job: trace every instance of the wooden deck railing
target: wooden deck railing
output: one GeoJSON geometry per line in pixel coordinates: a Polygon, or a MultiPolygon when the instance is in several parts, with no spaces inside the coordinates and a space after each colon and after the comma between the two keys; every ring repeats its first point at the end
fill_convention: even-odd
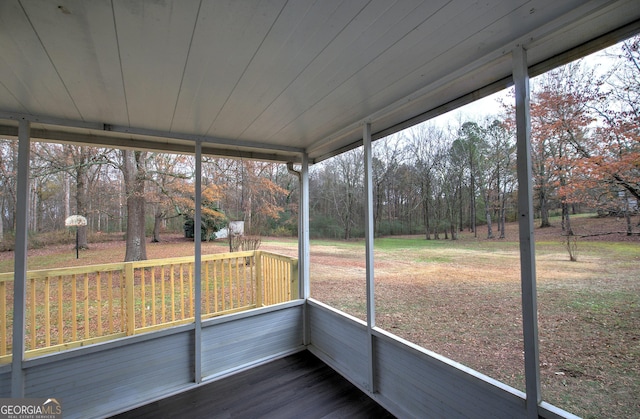
{"type": "MultiPolygon", "coordinates": [[[[176,258],[31,271],[27,272],[27,292],[25,341],[26,355],[30,357],[121,337],[187,323],[194,321],[194,257],[176,258]]],[[[203,319],[287,301],[298,298],[297,259],[262,251],[202,255],[202,286],[201,311],[203,319]]],[[[0,364],[11,360],[13,305],[13,273],[1,273],[0,278],[0,364]]]]}

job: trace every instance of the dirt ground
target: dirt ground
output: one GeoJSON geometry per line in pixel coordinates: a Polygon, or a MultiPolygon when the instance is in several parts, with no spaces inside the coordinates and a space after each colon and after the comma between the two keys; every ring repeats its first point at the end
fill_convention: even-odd
{"type": "MultiPolygon", "coordinates": [[[[541,382],[544,400],[585,417],[640,417],[640,329],[640,246],[618,256],[615,243],[640,243],[640,235],[626,236],[626,223],[618,218],[574,218],[572,226],[578,238],[578,263],[569,262],[564,243],[566,239],[560,225],[535,230],[537,263],[541,382]]],[[[480,227],[477,239],[469,232],[462,233],[459,242],[444,241],[419,249],[375,250],[376,326],[524,391],[524,366],[517,224],[508,224],[505,239],[486,239],[486,227],[480,227]]],[[[317,246],[311,245],[311,296],[364,320],[366,315],[364,247],[317,246]]]]}

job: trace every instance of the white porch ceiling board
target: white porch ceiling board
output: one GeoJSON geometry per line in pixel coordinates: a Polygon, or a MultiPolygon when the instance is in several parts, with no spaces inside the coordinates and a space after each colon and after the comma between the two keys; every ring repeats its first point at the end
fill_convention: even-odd
{"type": "MultiPolygon", "coordinates": [[[[519,37],[534,29],[538,21],[546,21],[551,18],[543,14],[544,8],[535,9],[535,2],[523,2],[524,4],[494,2],[494,4],[485,3],[486,8],[469,7],[465,2],[457,2],[457,9],[450,3],[431,19],[441,24],[425,23],[426,33],[413,33],[414,36],[405,38],[407,43],[414,42],[401,49],[395,49],[379,59],[379,63],[390,62],[403,63],[391,68],[384,65],[371,65],[367,70],[372,72],[366,75],[367,84],[360,87],[359,92],[366,93],[356,97],[361,100],[351,110],[365,110],[365,115],[341,114],[347,118],[363,119],[369,117],[385,103],[393,103],[400,99],[408,96],[426,85],[431,85],[439,80],[445,80],[451,73],[451,68],[465,69],[473,80],[484,79],[489,73],[495,80],[511,75],[511,60],[504,60],[501,66],[493,65],[490,69],[484,68],[481,74],[471,74],[485,64],[483,56],[495,60],[510,52],[508,45],[514,33],[519,37]],[[465,37],[457,28],[466,27],[474,35],[465,37]],[[403,58],[407,51],[413,51],[412,59],[403,58]],[[426,44],[422,41],[426,38],[433,39],[434,43],[426,44]],[[495,48],[496,45],[508,47],[501,52],[495,48]],[[531,8],[541,15],[532,18],[531,8]],[[396,73],[402,77],[394,77],[396,73]],[[450,24],[454,20],[456,25],[450,24]]],[[[460,88],[456,97],[465,94],[468,83],[459,78],[458,86],[447,85],[450,94],[460,88]]],[[[436,95],[431,94],[431,101],[422,104],[426,107],[434,107],[444,104],[443,100],[436,95]]],[[[358,91],[355,86],[343,90],[358,91]]],[[[327,98],[328,102],[341,99],[327,98]]],[[[402,115],[405,120],[410,115],[402,115]]],[[[333,118],[338,114],[328,116],[333,118]]]]}
{"type": "Polygon", "coordinates": [[[575,7],[572,11],[574,19],[568,21],[563,17],[542,26],[536,30],[537,36],[529,40],[529,49],[527,53],[530,64],[537,63],[550,57],[549,51],[563,51],[579,45],[592,38],[594,33],[604,34],[614,30],[639,18],[640,14],[640,3],[636,0],[628,1],[605,1],[585,3],[575,7]]]}
{"type": "Polygon", "coordinates": [[[93,1],[90,7],[86,7],[88,2],[80,0],[66,0],[62,10],[58,7],[60,3],[47,0],[23,2],[24,9],[34,22],[39,22],[35,29],[56,71],[78,110],[82,121],[107,120],[114,124],[127,124],[128,119],[118,54],[118,49],[111,5],[109,1],[93,1]]]}
{"type": "MultiPolygon", "coordinates": [[[[403,64],[395,67],[370,65],[367,69],[366,85],[360,86],[353,80],[326,98],[299,118],[313,118],[317,123],[317,115],[325,116],[324,122],[372,119],[374,132],[392,126],[467,93],[472,86],[482,86],[511,75],[511,59],[502,59],[518,41],[528,43],[535,39],[523,39],[528,34],[536,33],[536,28],[547,25],[552,27],[554,31],[562,30],[562,24],[552,22],[559,7],[551,8],[547,0],[534,1],[493,5],[485,10],[470,6],[463,9],[450,9],[451,3],[438,12],[447,14],[434,16],[433,20],[446,23],[441,25],[426,25],[434,31],[418,34],[416,44],[403,48],[394,48],[388,56],[379,57],[380,63],[399,62],[403,64]],[[400,113],[389,109],[385,118],[377,113],[386,107],[382,103],[392,104],[412,96],[413,92],[420,90],[426,86],[430,86],[430,92],[420,100],[412,99],[400,113]],[[345,92],[353,93],[359,102],[352,101],[351,106],[339,112],[331,108],[331,104],[346,100],[345,92]],[[414,67],[418,57],[431,57],[421,66],[414,67]],[[426,50],[422,45],[425,38],[433,39],[426,50]],[[446,81],[455,73],[455,82],[446,81]],[[392,70],[403,77],[395,78],[392,70]],[[461,26],[470,31],[460,32],[461,26]],[[414,55],[406,56],[407,51],[412,51],[414,55]],[[495,17],[491,23],[486,17],[495,17]]],[[[336,136],[321,131],[323,124],[317,124],[317,130],[306,132],[312,138],[325,137],[310,148],[312,157],[322,156],[333,144],[354,142],[361,138],[361,130],[358,124],[336,136]]],[[[563,14],[580,13],[581,7],[592,13],[608,2],[592,2],[587,6],[581,1],[564,1],[561,6],[563,14]]],[[[555,48],[539,48],[543,51],[533,51],[530,62],[535,63],[535,59],[548,59],[555,48]]]]}
{"type": "Polygon", "coordinates": [[[254,136],[261,132],[269,134],[268,139],[272,140],[292,138],[303,140],[309,140],[308,130],[311,126],[298,118],[312,106],[319,102],[330,92],[338,88],[351,78],[356,76],[371,63],[372,58],[382,54],[405,36],[407,32],[406,28],[415,28],[447,2],[423,1],[406,1],[394,4],[387,1],[378,1],[369,4],[352,17],[352,21],[342,29],[335,39],[322,50],[314,60],[287,88],[246,131],[247,136],[254,136]]]}
{"type": "Polygon", "coordinates": [[[362,120],[382,107],[387,103],[391,103],[450,73],[451,69],[463,67],[469,62],[481,57],[485,51],[479,48],[476,39],[486,37],[489,45],[502,44],[507,41],[503,32],[485,34],[480,32],[488,23],[484,16],[495,19],[492,24],[514,10],[518,4],[501,2],[483,3],[482,7],[477,6],[471,7],[468,2],[462,0],[448,3],[396,43],[379,55],[355,76],[345,81],[340,87],[333,90],[305,113],[300,115],[292,124],[308,127],[311,121],[315,121],[314,125],[303,134],[311,138],[325,137],[330,134],[325,129],[330,120],[346,126],[349,120],[362,120]],[[337,108],[336,103],[349,105],[337,108]],[[459,27],[465,27],[465,32],[460,31],[459,27]]]}
{"type": "MultiPolygon", "coordinates": [[[[239,1],[157,0],[1,0],[0,5],[0,114],[5,132],[16,131],[7,121],[27,117],[44,125],[37,132],[63,138],[69,127],[86,128],[93,142],[112,137],[137,144],[150,144],[154,137],[163,148],[170,147],[172,137],[183,142],[204,141],[234,155],[267,155],[288,160],[305,148],[312,161],[349,146],[360,139],[362,121],[371,122],[375,134],[452,101],[509,76],[511,69],[509,53],[516,44],[523,44],[533,65],[621,27],[627,36],[640,28],[638,0],[413,0],[245,0],[239,1]]],[[[71,141],[81,135],[74,130],[71,141]]]]}
{"type": "MultiPolygon", "coordinates": [[[[252,139],[250,135],[242,135],[246,127],[252,124],[264,111],[309,65],[335,36],[350,22],[350,18],[362,8],[362,1],[351,1],[340,3],[328,1],[316,2],[289,2],[283,10],[232,93],[224,107],[213,122],[209,135],[237,138],[252,139]],[[237,131],[240,125],[242,129],[237,131]]],[[[262,126],[254,138],[268,138],[271,133],[262,126]]],[[[302,107],[309,105],[303,102],[302,107]]]]}
{"type": "Polygon", "coordinates": [[[34,115],[45,114],[70,119],[80,119],[79,113],[34,30],[31,25],[20,4],[16,1],[0,1],[0,59],[4,63],[0,67],[0,81],[11,93],[19,107],[9,109],[34,115]]]}
{"type": "Polygon", "coordinates": [[[126,104],[130,123],[134,126],[166,131],[170,131],[186,61],[199,8],[199,1],[192,0],[176,2],[143,2],[135,0],[113,2],[114,12],[126,99],[126,104]]]}
{"type": "MultiPolygon", "coordinates": [[[[13,94],[13,93],[9,91],[0,80],[0,109],[19,109],[23,114],[26,110],[13,94]]],[[[0,56],[0,64],[2,60],[0,56]]]]}
{"type": "MultiPolygon", "coordinates": [[[[286,2],[285,0],[275,0],[258,2],[238,1],[221,2],[217,1],[207,1],[202,4],[189,56],[172,126],[172,131],[183,132],[193,131],[204,134],[210,131],[213,121],[226,103],[270,29],[286,2]]],[[[243,115],[234,115],[233,118],[241,118],[243,115]]],[[[214,126],[212,132],[217,134],[214,126]]]]}

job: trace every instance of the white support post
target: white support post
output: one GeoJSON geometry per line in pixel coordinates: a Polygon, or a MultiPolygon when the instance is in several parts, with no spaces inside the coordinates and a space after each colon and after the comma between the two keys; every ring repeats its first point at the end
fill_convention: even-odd
{"type": "Polygon", "coordinates": [[[300,220],[299,225],[299,281],[301,289],[299,293],[300,298],[306,299],[309,297],[310,289],[309,267],[310,253],[309,218],[309,163],[307,153],[302,153],[302,166],[300,174],[300,203],[299,216],[300,220]]]}
{"type": "Polygon", "coordinates": [[[14,264],[14,280],[12,354],[11,398],[23,398],[25,390],[25,378],[22,366],[25,350],[25,329],[26,295],[27,253],[27,243],[29,208],[28,186],[30,154],[30,122],[22,118],[19,122],[18,139],[18,163],[17,186],[17,203],[15,243],[14,264]]]}
{"type": "Polygon", "coordinates": [[[201,358],[201,303],[202,278],[201,259],[201,216],[202,211],[201,207],[202,163],[202,144],[198,141],[195,148],[195,200],[194,223],[194,252],[195,256],[194,263],[194,319],[195,323],[194,338],[194,380],[198,385],[202,381],[201,358]]]}
{"type": "Polygon", "coordinates": [[[513,76],[515,87],[517,139],[518,210],[521,275],[524,347],[525,357],[525,375],[527,414],[529,418],[538,418],[538,407],[541,401],[540,385],[537,310],[537,300],[534,235],[531,154],[530,96],[527,57],[526,52],[522,46],[518,46],[512,51],[513,67],[513,76]]]}
{"type": "Polygon", "coordinates": [[[373,208],[372,154],[372,150],[371,127],[370,123],[365,123],[363,129],[364,172],[365,180],[365,237],[366,281],[367,316],[369,369],[369,389],[373,394],[376,390],[375,381],[374,359],[375,355],[374,348],[374,337],[372,332],[375,325],[374,273],[374,231],[373,208]]]}
{"type": "MultiPolygon", "coordinates": [[[[310,246],[309,223],[309,162],[307,153],[302,153],[302,163],[299,187],[300,185],[299,226],[299,239],[298,243],[299,249],[299,284],[300,288],[299,293],[300,298],[307,300],[310,295],[310,246]]],[[[307,304],[305,304],[303,313],[303,343],[305,346],[310,344],[310,333],[307,304]]]]}

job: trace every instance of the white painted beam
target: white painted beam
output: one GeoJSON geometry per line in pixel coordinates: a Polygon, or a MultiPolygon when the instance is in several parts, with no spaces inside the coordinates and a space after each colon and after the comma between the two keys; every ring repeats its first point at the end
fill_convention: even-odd
{"type": "Polygon", "coordinates": [[[512,53],[513,65],[513,76],[515,88],[517,135],[518,216],[519,230],[522,300],[524,345],[525,357],[525,374],[527,415],[531,418],[538,418],[538,406],[541,402],[539,362],[536,277],[534,236],[531,155],[530,92],[526,50],[520,46],[513,49],[512,53]]]}
{"type": "MultiPolygon", "coordinates": [[[[300,289],[299,296],[303,299],[308,299],[310,295],[310,254],[309,201],[309,161],[308,154],[302,153],[302,166],[300,174],[300,205],[299,210],[300,224],[299,222],[300,229],[298,234],[299,256],[299,279],[300,289]]],[[[304,345],[310,345],[310,340],[309,320],[308,317],[307,306],[305,303],[303,318],[303,341],[304,345]]]]}
{"type": "Polygon", "coordinates": [[[195,200],[194,223],[194,296],[195,303],[194,312],[195,321],[194,342],[194,378],[196,385],[202,381],[202,360],[201,356],[202,350],[202,339],[201,335],[202,331],[201,304],[202,277],[201,260],[201,241],[202,193],[201,189],[202,183],[202,144],[196,141],[195,152],[195,200]]]}
{"type": "Polygon", "coordinates": [[[26,297],[27,251],[27,242],[29,207],[29,183],[30,143],[30,122],[21,118],[19,122],[18,149],[17,202],[15,242],[14,264],[13,332],[12,357],[11,394],[12,398],[20,398],[24,397],[25,378],[22,364],[25,352],[25,319],[26,297]]]}
{"type": "Polygon", "coordinates": [[[369,123],[365,123],[363,127],[364,174],[365,178],[365,247],[366,269],[366,298],[368,341],[368,354],[369,360],[368,365],[369,369],[368,373],[369,389],[373,394],[376,391],[374,361],[375,355],[373,342],[374,336],[372,332],[375,327],[375,301],[374,278],[374,227],[373,210],[372,149],[371,126],[369,123]]]}

